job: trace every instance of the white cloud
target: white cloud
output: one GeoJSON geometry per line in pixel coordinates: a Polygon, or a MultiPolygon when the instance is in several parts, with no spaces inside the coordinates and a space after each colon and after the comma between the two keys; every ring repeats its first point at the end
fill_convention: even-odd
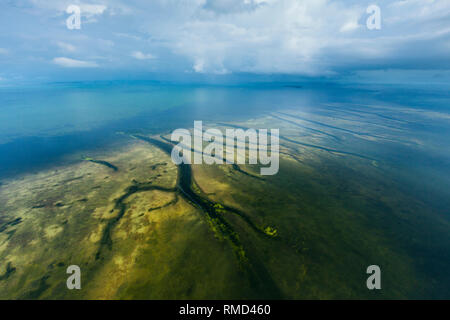
{"type": "MultiPolygon", "coordinates": [[[[201,73],[219,73],[240,72],[324,75],[338,72],[376,68],[411,68],[419,65],[425,68],[450,68],[450,0],[379,0],[375,2],[381,7],[382,30],[373,31],[366,29],[367,7],[375,1],[337,0],[155,0],[150,1],[134,0],[21,0],[32,5],[30,10],[21,12],[34,23],[22,18],[21,36],[27,39],[27,56],[50,60],[56,55],[46,49],[57,43],[61,51],[57,55],[77,57],[74,53],[102,62],[102,67],[126,67],[130,60],[122,57],[129,56],[139,60],[159,59],[153,68],[160,71],[179,71],[190,70],[201,73]],[[70,33],[64,29],[65,11],[68,4],[80,5],[82,12],[82,23],[98,20],[102,22],[70,33]],[[35,17],[39,17],[40,28],[36,29],[35,17]],[[145,48],[149,51],[132,51],[136,48],[145,48]],[[29,35],[35,33],[39,36],[32,40],[29,35]]],[[[97,65],[87,61],[70,62],[56,60],[59,65],[97,65]]],[[[11,37],[11,42],[2,42],[2,46],[10,48],[16,44],[11,37]]]]}
{"type": "Polygon", "coordinates": [[[29,0],[33,6],[44,9],[50,10],[65,11],[68,6],[73,5],[79,6],[82,12],[88,15],[96,15],[103,14],[107,9],[107,4],[99,4],[104,0],[95,1],[98,3],[90,3],[82,2],[78,0],[29,0]]]}
{"type": "Polygon", "coordinates": [[[133,52],[132,52],[131,56],[139,60],[146,60],[155,59],[156,57],[154,55],[150,54],[146,54],[140,51],[135,51],[133,52]]]}
{"type": "Polygon", "coordinates": [[[72,52],[76,50],[76,47],[71,44],[63,42],[58,42],[57,44],[59,48],[65,51],[72,52]]]}
{"type": "Polygon", "coordinates": [[[85,61],[72,59],[70,58],[62,57],[58,57],[53,59],[53,62],[58,65],[63,67],[70,68],[89,68],[98,67],[98,65],[94,62],[85,61]]]}
{"type": "Polygon", "coordinates": [[[107,8],[108,7],[104,5],[88,4],[80,4],[80,6],[82,14],[91,15],[100,15],[104,13],[107,8]]]}
{"type": "MultiPolygon", "coordinates": [[[[340,40],[339,30],[345,25],[344,31],[357,29],[359,16],[363,8],[341,4],[324,0],[308,0],[302,1],[282,0],[269,2],[256,6],[253,10],[243,9],[239,11],[217,16],[199,15],[194,19],[188,19],[171,34],[173,41],[169,44],[176,53],[187,57],[193,61],[194,69],[198,72],[206,72],[219,73],[224,70],[250,72],[266,72],[299,73],[311,74],[325,72],[329,66],[316,64],[316,60],[324,50],[340,40]],[[353,24],[348,25],[349,19],[353,24]]],[[[214,1],[216,10],[219,5],[225,6],[226,1],[214,1]]]]}
{"type": "Polygon", "coordinates": [[[204,71],[204,61],[200,59],[196,61],[193,66],[194,71],[198,73],[203,73],[204,71]]]}
{"type": "Polygon", "coordinates": [[[359,25],[357,21],[350,21],[346,23],[340,28],[341,33],[342,32],[348,32],[357,30],[362,25],[359,25]]]}
{"type": "MultiPolygon", "coordinates": [[[[154,35],[161,32],[166,38],[167,46],[176,54],[186,57],[191,61],[194,71],[205,73],[220,73],[222,69],[234,72],[277,73],[294,73],[315,75],[333,73],[336,68],[350,68],[372,64],[381,65],[402,64],[410,46],[416,52],[425,50],[415,37],[418,32],[425,35],[425,41],[433,41],[441,49],[446,48],[445,42],[432,38],[441,30],[445,30],[450,24],[450,0],[418,0],[402,1],[392,7],[389,2],[380,3],[383,24],[382,30],[372,31],[364,27],[369,16],[366,12],[367,7],[371,2],[328,0],[289,0],[265,1],[261,4],[248,0],[208,0],[195,11],[175,14],[174,20],[169,19],[162,33],[158,26],[147,25],[148,33],[154,35]],[[437,17],[441,18],[440,22],[436,21],[437,17]]],[[[439,37],[449,37],[448,33],[439,37]]]]}
{"type": "Polygon", "coordinates": [[[268,3],[270,1],[264,0],[206,0],[203,6],[206,10],[210,10],[217,13],[230,13],[242,11],[244,10],[249,11],[253,10],[257,8],[261,5],[268,3]]]}
{"type": "Polygon", "coordinates": [[[118,32],[114,33],[113,34],[118,37],[130,39],[140,41],[142,40],[142,38],[138,36],[131,34],[124,33],[118,32]]]}

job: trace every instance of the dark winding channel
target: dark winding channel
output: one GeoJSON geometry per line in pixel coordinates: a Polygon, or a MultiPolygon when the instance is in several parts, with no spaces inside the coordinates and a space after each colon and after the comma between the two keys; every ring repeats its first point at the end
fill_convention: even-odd
{"type": "MultiPolygon", "coordinates": [[[[269,273],[256,255],[246,251],[238,235],[233,228],[226,220],[222,214],[228,212],[232,213],[240,217],[244,221],[259,235],[265,237],[269,237],[262,229],[255,225],[247,215],[234,208],[214,202],[199,194],[193,190],[193,184],[194,182],[191,165],[182,163],[178,166],[178,171],[177,184],[175,188],[166,188],[146,183],[138,183],[127,188],[125,194],[116,200],[115,208],[120,212],[113,218],[108,221],[102,237],[99,249],[96,255],[97,260],[101,258],[105,248],[112,249],[111,231],[125,214],[127,207],[125,200],[134,193],[152,190],[157,190],[169,192],[176,192],[186,200],[205,213],[207,219],[214,231],[229,242],[237,258],[242,271],[247,275],[251,286],[260,299],[278,299],[282,298],[282,294],[269,273]]],[[[172,151],[173,145],[160,140],[136,134],[132,136],[149,143],[155,146],[170,155],[172,151]]]]}

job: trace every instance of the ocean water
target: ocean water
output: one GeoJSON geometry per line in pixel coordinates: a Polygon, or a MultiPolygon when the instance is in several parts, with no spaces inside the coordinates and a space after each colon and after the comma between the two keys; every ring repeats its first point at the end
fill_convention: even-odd
{"type": "MultiPolygon", "coordinates": [[[[148,82],[78,82],[74,83],[54,83],[16,87],[0,87],[0,177],[12,176],[44,167],[63,160],[65,156],[77,150],[103,147],[119,139],[116,133],[121,131],[130,132],[163,133],[179,128],[192,128],[194,119],[206,122],[239,121],[266,116],[282,110],[298,110],[312,116],[322,114],[357,123],[359,116],[363,127],[368,120],[370,125],[392,123],[403,140],[421,140],[409,149],[408,144],[397,144],[387,140],[383,143],[364,140],[353,141],[348,147],[356,152],[363,150],[376,155],[381,159],[412,167],[418,165],[440,178],[448,176],[450,159],[449,138],[450,96],[447,86],[368,85],[356,87],[348,85],[318,84],[259,84],[235,86],[210,86],[166,85],[148,82]]],[[[320,123],[311,123],[325,130],[336,130],[331,122],[326,126],[320,123]]],[[[384,134],[381,126],[380,135],[384,134]]]]}
{"type": "MultiPolygon", "coordinates": [[[[256,221],[262,219],[279,230],[284,240],[267,243],[244,232],[240,233],[243,242],[255,244],[248,252],[257,255],[270,270],[287,297],[306,298],[352,297],[448,298],[450,285],[450,209],[450,95],[447,87],[434,85],[342,85],[321,83],[294,85],[287,83],[232,86],[204,86],[172,85],[147,82],[84,82],[80,83],[57,83],[29,86],[0,88],[0,180],[20,179],[23,174],[35,173],[55,166],[80,162],[80,155],[130,143],[130,138],[120,133],[166,134],[177,128],[192,128],[194,120],[201,120],[208,125],[228,123],[234,125],[253,123],[265,124],[270,129],[280,129],[282,147],[300,158],[283,157],[279,174],[263,182],[259,179],[231,179],[216,168],[204,168],[202,186],[207,186],[211,180],[222,179],[230,186],[227,200],[243,208],[256,221]],[[380,263],[384,272],[385,296],[372,294],[364,287],[366,263],[380,263]]],[[[139,288],[131,286],[130,296],[141,298],[139,288]]],[[[23,239],[16,235],[10,241],[20,247],[23,239]]],[[[198,275],[193,274],[182,281],[197,281],[198,275]]],[[[81,223],[73,226],[77,234],[85,226],[81,223]]],[[[236,291],[230,297],[241,297],[245,293],[236,291]]],[[[205,235],[198,248],[211,239],[205,235]]],[[[243,222],[234,222],[239,228],[244,227],[243,222]]],[[[55,256],[63,256],[56,249],[55,256]]]]}

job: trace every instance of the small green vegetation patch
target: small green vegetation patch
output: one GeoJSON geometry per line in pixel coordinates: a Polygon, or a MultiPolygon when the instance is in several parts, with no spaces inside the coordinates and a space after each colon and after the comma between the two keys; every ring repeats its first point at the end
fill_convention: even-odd
{"type": "Polygon", "coordinates": [[[275,237],[279,234],[278,233],[277,229],[273,228],[269,226],[268,226],[264,229],[264,233],[269,236],[274,237],[275,237]]]}

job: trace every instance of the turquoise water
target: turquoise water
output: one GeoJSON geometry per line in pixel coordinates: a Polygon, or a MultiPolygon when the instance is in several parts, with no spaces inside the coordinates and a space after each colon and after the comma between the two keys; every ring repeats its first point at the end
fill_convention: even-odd
{"type": "MultiPolygon", "coordinates": [[[[256,118],[286,110],[299,110],[311,116],[318,115],[336,116],[336,121],[348,119],[356,123],[359,116],[362,124],[369,119],[373,125],[389,123],[396,127],[389,134],[397,134],[400,141],[416,140],[421,142],[399,144],[392,140],[372,141],[365,139],[347,139],[342,147],[353,152],[362,153],[414,169],[416,167],[446,184],[449,173],[450,96],[446,87],[432,86],[394,86],[370,85],[356,87],[327,84],[305,84],[299,85],[285,84],[229,86],[197,86],[165,85],[149,82],[78,82],[74,83],[56,83],[0,88],[0,176],[10,176],[37,169],[62,160],[65,156],[77,150],[103,147],[118,140],[117,131],[156,133],[166,132],[183,127],[192,127],[193,120],[213,121],[236,121],[256,118]]],[[[325,125],[312,122],[312,126],[325,130],[340,130],[339,125],[331,123],[325,125]]],[[[336,141],[329,141],[328,147],[336,147],[336,141]]],[[[379,135],[385,134],[381,126],[379,135]]]]}
{"type": "MultiPolygon", "coordinates": [[[[280,129],[282,148],[290,147],[289,152],[305,158],[299,162],[282,159],[279,173],[268,183],[255,180],[245,185],[239,180],[232,189],[235,199],[270,218],[286,239],[296,242],[297,237],[310,235],[311,254],[304,254],[315,263],[323,264],[324,275],[340,272],[344,274],[352,267],[365,271],[350,256],[369,264],[372,250],[387,271],[386,283],[394,284],[399,277],[401,282],[385,291],[394,297],[447,298],[449,294],[450,239],[449,234],[450,200],[450,97],[447,88],[436,86],[394,86],[372,85],[360,86],[321,84],[286,84],[231,86],[193,86],[165,85],[147,82],[96,82],[92,83],[58,83],[29,86],[0,88],[0,180],[19,177],[24,173],[31,173],[60,164],[81,162],[81,154],[130,143],[130,138],[117,133],[123,132],[151,134],[167,133],[178,128],[191,128],[195,119],[211,124],[215,122],[238,122],[256,119],[280,129]],[[402,266],[412,266],[416,273],[417,281],[403,271],[402,266]],[[384,255],[390,247],[405,254],[396,256],[384,255]],[[274,193],[269,197],[259,191],[262,186],[274,193]],[[407,261],[397,261],[397,257],[407,257],[407,261]],[[342,266],[343,261],[348,261],[349,265],[342,266]],[[329,245],[322,247],[323,240],[329,245]]],[[[347,275],[349,280],[364,284],[363,275],[347,275]]],[[[288,261],[283,270],[296,269],[288,261]]],[[[340,287],[337,281],[331,292],[339,292],[340,287]]],[[[325,284],[315,279],[309,285],[325,284]]]]}

